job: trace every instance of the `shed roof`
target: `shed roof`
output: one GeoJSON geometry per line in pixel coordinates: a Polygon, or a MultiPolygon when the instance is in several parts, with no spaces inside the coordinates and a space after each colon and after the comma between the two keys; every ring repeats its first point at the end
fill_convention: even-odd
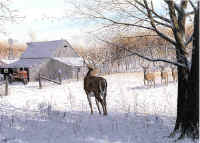
{"type": "Polygon", "coordinates": [[[41,64],[42,63],[44,59],[21,59],[15,62],[4,66],[4,68],[11,68],[24,67],[28,67],[26,68],[41,64]]]}
{"type": "Polygon", "coordinates": [[[53,58],[53,59],[63,63],[70,66],[83,66],[83,58],[79,57],[62,57],[60,58],[57,57],[53,58]]]}

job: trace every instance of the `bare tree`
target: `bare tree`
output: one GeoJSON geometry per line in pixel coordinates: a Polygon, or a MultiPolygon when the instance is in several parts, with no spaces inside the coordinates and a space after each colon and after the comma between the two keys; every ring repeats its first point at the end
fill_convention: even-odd
{"type": "Polygon", "coordinates": [[[18,10],[14,9],[11,7],[13,2],[10,0],[4,0],[0,1],[0,23],[1,29],[0,27],[0,32],[6,34],[6,29],[5,31],[4,25],[8,22],[15,22],[20,19],[23,19],[24,17],[19,15],[18,12],[18,10]]]}
{"type": "MultiPolygon", "coordinates": [[[[139,29],[143,29],[152,31],[173,45],[174,49],[176,53],[176,62],[165,59],[151,58],[132,51],[127,49],[126,50],[133,54],[141,57],[147,60],[154,62],[160,61],[169,63],[174,65],[178,67],[178,93],[177,116],[176,122],[174,130],[171,135],[173,135],[179,131],[182,133],[179,139],[187,135],[193,138],[199,138],[199,117],[198,119],[199,111],[199,91],[197,88],[199,84],[198,81],[199,77],[198,73],[199,65],[198,55],[199,41],[198,35],[199,25],[198,21],[199,17],[199,7],[197,7],[197,2],[190,0],[182,0],[178,1],[178,3],[173,0],[162,0],[162,6],[159,10],[154,7],[156,1],[148,0],[105,0],[107,1],[99,0],[87,0],[83,1],[74,1],[73,5],[81,16],[85,16],[91,19],[97,23],[101,23],[103,25],[102,28],[106,28],[110,30],[123,30],[131,32],[135,32],[139,29]],[[194,18],[194,35],[193,33],[189,36],[186,37],[186,24],[188,17],[194,18]],[[193,41],[192,61],[188,56],[188,51],[187,53],[188,46],[191,41],[193,41]],[[170,36],[159,29],[165,28],[172,32],[170,36]]],[[[108,43],[113,44],[105,40],[108,43]]],[[[125,47],[117,46],[123,48],[125,47]]]]}

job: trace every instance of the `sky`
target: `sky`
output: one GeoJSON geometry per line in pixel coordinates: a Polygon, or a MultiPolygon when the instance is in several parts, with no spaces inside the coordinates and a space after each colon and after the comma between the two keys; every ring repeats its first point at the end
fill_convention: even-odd
{"type": "Polygon", "coordinates": [[[67,10],[70,10],[70,8],[64,0],[12,0],[12,7],[15,9],[19,10],[20,17],[21,16],[25,16],[25,20],[21,20],[16,23],[9,23],[5,25],[5,28],[8,34],[5,36],[6,35],[1,35],[1,39],[6,40],[9,38],[11,38],[19,42],[30,42],[31,38],[30,34],[37,41],[50,40],[54,40],[65,39],[75,43],[84,44],[85,44],[85,33],[89,27],[88,22],[86,25],[85,21],[72,18],[66,18],[68,17],[62,18],[67,15],[65,14],[67,10]],[[52,18],[50,21],[43,17],[56,17],[56,19],[52,18]]]}
{"type": "MultiPolygon", "coordinates": [[[[98,26],[94,22],[83,20],[76,18],[70,17],[66,17],[66,13],[72,11],[72,6],[64,0],[11,0],[13,9],[19,10],[18,15],[25,17],[24,19],[19,21],[16,24],[15,22],[6,24],[4,26],[5,30],[9,34],[5,35],[0,34],[0,40],[8,40],[10,37],[16,41],[23,43],[29,42],[32,40],[30,34],[35,41],[39,41],[54,40],[65,39],[74,45],[81,45],[86,46],[93,42],[92,41],[91,37],[86,37],[88,36],[87,32],[93,31],[98,26]],[[45,17],[55,17],[57,18],[52,18],[49,20],[45,17]]],[[[160,8],[160,0],[156,0],[154,4],[156,8],[160,8]]]]}
{"type": "Polygon", "coordinates": [[[9,23],[4,25],[5,29],[8,34],[6,35],[0,35],[0,39],[7,40],[10,38],[14,39],[16,41],[24,43],[31,41],[31,35],[35,41],[54,40],[65,39],[74,44],[81,45],[86,45],[92,41],[92,40],[87,37],[86,33],[94,30],[96,26],[93,22],[90,22],[82,19],[82,20],[70,17],[66,17],[66,12],[71,11],[70,4],[63,0],[11,0],[13,9],[19,10],[20,17],[24,15],[25,19],[16,23],[9,23]],[[48,20],[43,17],[56,17],[56,19],[48,20]]]}

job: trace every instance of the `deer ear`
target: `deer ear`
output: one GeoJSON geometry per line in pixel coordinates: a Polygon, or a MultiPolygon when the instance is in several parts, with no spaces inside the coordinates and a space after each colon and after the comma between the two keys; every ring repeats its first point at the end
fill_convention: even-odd
{"type": "Polygon", "coordinates": [[[94,67],[90,64],[87,65],[88,69],[92,70],[93,68],[94,67]]]}

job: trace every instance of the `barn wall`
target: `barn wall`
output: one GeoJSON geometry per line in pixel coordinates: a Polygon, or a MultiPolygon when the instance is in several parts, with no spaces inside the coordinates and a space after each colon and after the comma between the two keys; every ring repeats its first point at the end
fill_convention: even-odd
{"type": "Polygon", "coordinates": [[[39,74],[39,72],[44,75],[51,79],[58,79],[58,74],[59,70],[61,73],[61,77],[64,81],[64,79],[82,79],[85,75],[87,70],[83,67],[73,66],[67,65],[63,63],[53,59],[43,60],[42,64],[36,65],[30,68],[29,69],[29,75],[30,81],[34,81],[38,80],[39,74]],[[80,68],[80,71],[78,71],[78,68],[80,68]]]}
{"type": "Polygon", "coordinates": [[[44,68],[42,67],[46,67],[46,64],[51,60],[49,59],[43,59],[41,63],[42,64],[36,65],[35,65],[29,68],[29,75],[30,81],[33,81],[38,80],[40,70],[44,68]]]}
{"type": "Polygon", "coordinates": [[[47,76],[51,79],[58,79],[58,73],[60,70],[61,74],[61,78],[64,79],[69,79],[73,78],[73,69],[72,67],[67,65],[55,60],[51,59],[45,66],[41,68],[41,73],[47,76]]]}

